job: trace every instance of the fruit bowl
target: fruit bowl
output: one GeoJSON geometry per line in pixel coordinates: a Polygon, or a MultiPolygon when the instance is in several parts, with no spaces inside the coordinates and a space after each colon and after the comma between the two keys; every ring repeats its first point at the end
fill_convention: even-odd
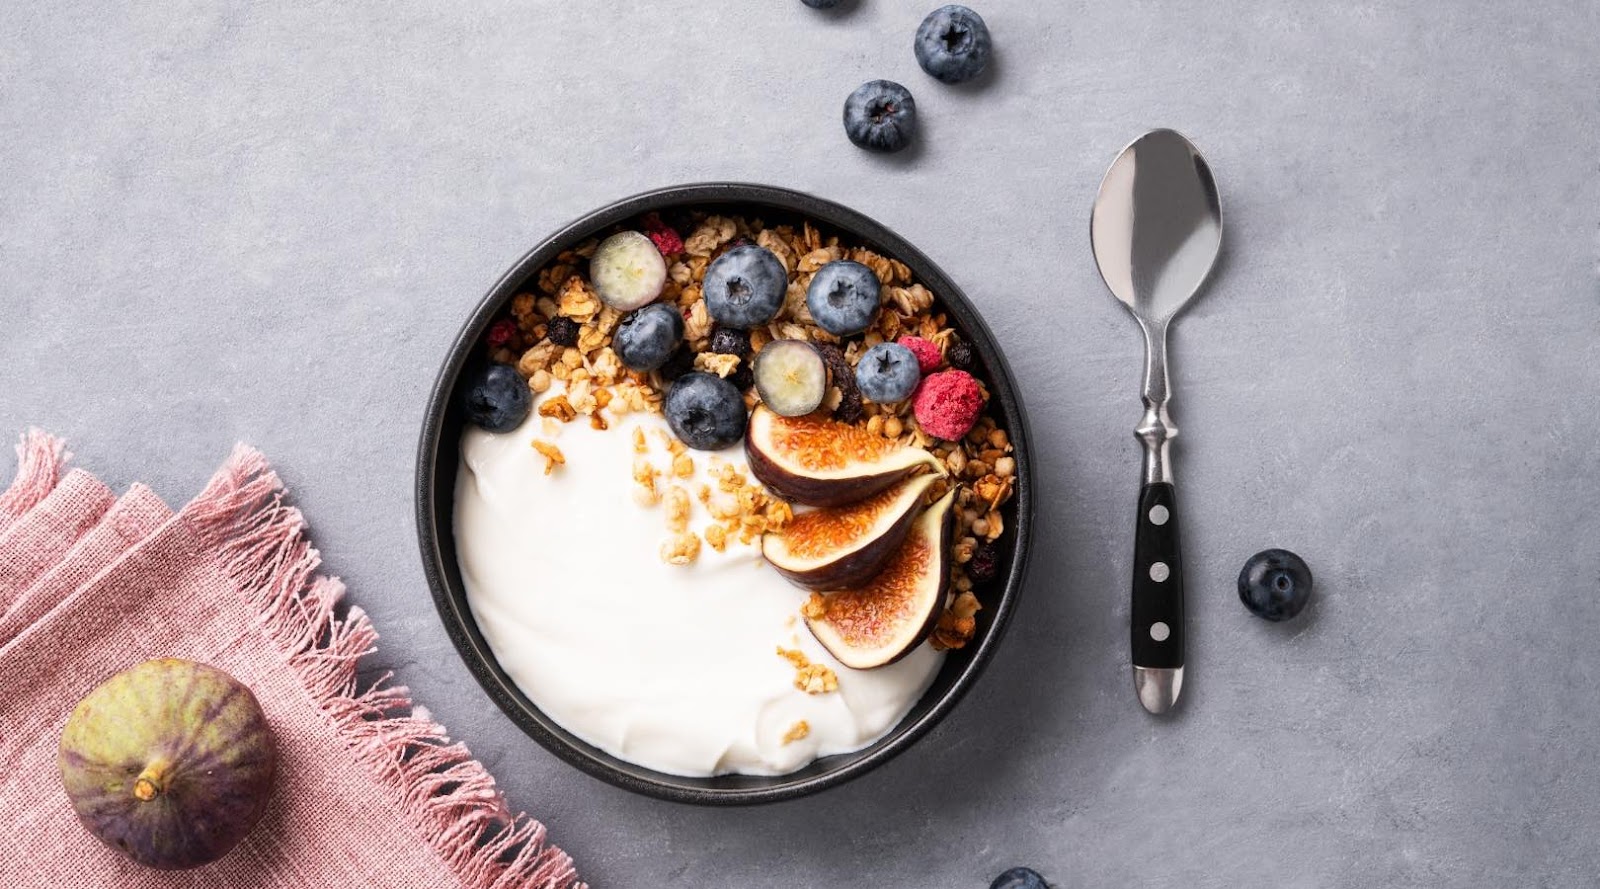
{"type": "Polygon", "coordinates": [[[906,749],[947,715],[975,682],[1000,643],[1023,582],[1031,533],[1031,449],[1020,397],[1005,360],[988,327],[954,282],[920,251],[882,225],[847,207],[796,191],[769,186],[737,183],[704,183],[666,188],[637,195],[598,209],[564,227],[529,251],[488,291],[455,338],[430,394],[419,445],[416,484],[418,535],[426,574],[440,617],[464,661],[494,702],[523,730],[559,758],[592,775],[627,790],[674,801],[715,805],[773,802],[817,792],[863,774],[906,749]],[[503,670],[471,614],[457,558],[453,521],[461,434],[467,420],[459,398],[463,378],[482,350],[478,349],[490,326],[537,272],[563,251],[620,223],[652,212],[665,214],[677,209],[713,210],[779,221],[809,219],[905,264],[937,297],[951,323],[976,352],[976,372],[988,383],[992,409],[1015,445],[1015,496],[1001,509],[1008,531],[1000,542],[1000,571],[984,598],[974,636],[963,649],[949,651],[933,683],[901,721],[877,742],[854,752],[823,757],[791,773],[773,776],[734,775],[687,777],[663,773],[619,759],[574,736],[541,711],[503,670]]]}

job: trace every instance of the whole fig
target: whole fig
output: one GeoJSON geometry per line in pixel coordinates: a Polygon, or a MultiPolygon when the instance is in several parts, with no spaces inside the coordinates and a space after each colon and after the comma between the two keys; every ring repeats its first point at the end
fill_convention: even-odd
{"type": "Polygon", "coordinates": [[[221,670],[192,661],[168,658],[142,662],[109,678],[75,706],[62,733],[57,758],[64,788],[81,822],[97,838],[141,864],[163,870],[198,867],[224,856],[257,825],[270,797],[276,759],[269,724],[257,700],[248,688],[221,670]]]}

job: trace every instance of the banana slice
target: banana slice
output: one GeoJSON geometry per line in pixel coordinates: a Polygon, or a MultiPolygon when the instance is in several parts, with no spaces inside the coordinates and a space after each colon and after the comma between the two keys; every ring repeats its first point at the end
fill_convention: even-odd
{"type": "Polygon", "coordinates": [[[755,356],[752,370],[756,388],[763,402],[776,414],[786,417],[795,417],[813,413],[821,404],[827,392],[828,378],[826,366],[821,355],[810,343],[797,340],[778,340],[767,344],[755,356]]]}
{"type": "Polygon", "coordinates": [[[623,231],[608,237],[598,245],[590,261],[591,280],[602,302],[620,311],[633,311],[659,298],[667,279],[667,266],[660,252],[646,235],[635,231],[623,231]]]}

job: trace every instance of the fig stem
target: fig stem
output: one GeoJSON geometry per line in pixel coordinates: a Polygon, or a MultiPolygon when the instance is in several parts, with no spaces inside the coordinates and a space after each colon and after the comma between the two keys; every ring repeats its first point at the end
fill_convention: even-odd
{"type": "Polygon", "coordinates": [[[168,766],[166,762],[158,760],[147,765],[136,779],[133,789],[133,794],[138,800],[147,802],[153,799],[165,790],[165,780],[167,776],[168,766]]]}

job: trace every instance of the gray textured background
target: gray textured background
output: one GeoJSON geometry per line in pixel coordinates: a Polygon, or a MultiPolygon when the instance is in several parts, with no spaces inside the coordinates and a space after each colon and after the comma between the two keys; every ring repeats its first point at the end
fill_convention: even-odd
{"type": "Polygon", "coordinates": [[[383,660],[492,767],[515,805],[539,814],[596,885],[978,887],[1011,863],[1031,863],[1063,886],[1594,886],[1600,854],[1600,612],[1597,223],[1600,219],[1600,7],[1590,0],[1531,3],[983,2],[999,47],[995,76],[977,88],[944,88],[916,69],[909,41],[928,3],[865,0],[842,16],[818,14],[791,0],[259,4],[172,0],[147,4],[8,2],[0,20],[0,431],[38,424],[70,437],[81,464],[119,485],[141,478],[181,503],[240,438],[265,449],[294,488],[328,560],[383,631],[383,660]],[[1012,635],[972,697],[919,747],[863,781],[806,801],[752,810],[707,811],[640,799],[575,773],[519,733],[476,687],[436,621],[415,552],[410,494],[414,442],[426,390],[457,324],[509,262],[558,224],[605,201],[662,184],[719,177],[808,189],[873,214],[936,257],[987,313],[1031,399],[1044,538],[1012,635]],[[1097,281],[1087,249],[1087,211],[1102,169],[1130,137],[1159,124],[1187,131],[1213,163],[1229,222],[1222,274],[1174,333],[1177,458],[1190,592],[1191,683],[1176,719],[1148,718],[1130,694],[1125,632],[1136,453],[1138,333],[1097,281]],[[922,109],[922,144],[910,157],[872,158],[847,144],[837,120],[845,93],[874,76],[909,84],[922,109]],[[1293,625],[1267,626],[1239,608],[1232,581],[1246,555],[1272,544],[1298,549],[1317,571],[1318,603],[1293,625]]]}

